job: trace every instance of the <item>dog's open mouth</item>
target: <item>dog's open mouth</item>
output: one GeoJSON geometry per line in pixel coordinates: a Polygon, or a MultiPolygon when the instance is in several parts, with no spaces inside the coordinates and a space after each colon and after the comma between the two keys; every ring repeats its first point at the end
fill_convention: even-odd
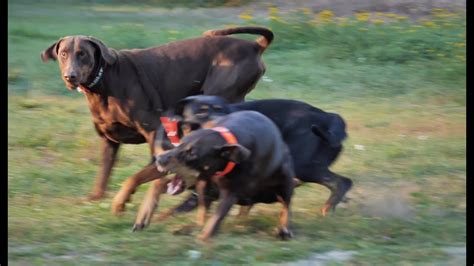
{"type": "Polygon", "coordinates": [[[184,179],[179,176],[180,175],[175,175],[172,180],[168,183],[167,188],[167,193],[171,195],[175,195],[179,194],[185,190],[185,188],[186,188],[184,179]]]}

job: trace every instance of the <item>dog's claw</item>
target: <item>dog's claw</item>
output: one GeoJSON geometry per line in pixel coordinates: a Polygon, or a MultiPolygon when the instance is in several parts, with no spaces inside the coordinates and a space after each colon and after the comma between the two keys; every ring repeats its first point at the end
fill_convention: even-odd
{"type": "Polygon", "coordinates": [[[293,234],[289,229],[285,228],[280,228],[278,232],[278,237],[282,240],[289,240],[289,239],[293,238],[293,234]]]}
{"type": "Polygon", "coordinates": [[[140,231],[143,230],[144,226],[145,228],[144,224],[140,223],[142,224],[134,224],[133,229],[132,227],[132,232],[140,231]]]}

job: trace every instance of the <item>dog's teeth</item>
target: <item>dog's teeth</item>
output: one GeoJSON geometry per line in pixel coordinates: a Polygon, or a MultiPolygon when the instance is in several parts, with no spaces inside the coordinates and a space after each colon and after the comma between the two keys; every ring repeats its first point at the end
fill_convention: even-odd
{"type": "Polygon", "coordinates": [[[160,172],[165,172],[165,170],[161,165],[157,164],[157,170],[160,172]]]}

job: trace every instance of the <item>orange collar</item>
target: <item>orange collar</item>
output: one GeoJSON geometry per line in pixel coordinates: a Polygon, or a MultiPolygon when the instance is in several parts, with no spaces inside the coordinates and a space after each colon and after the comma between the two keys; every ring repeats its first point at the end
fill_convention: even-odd
{"type": "MultiPolygon", "coordinates": [[[[215,128],[211,128],[211,129],[220,133],[222,137],[226,140],[228,144],[237,144],[238,142],[236,138],[227,128],[221,127],[213,127],[215,128]]],[[[236,164],[233,162],[228,162],[224,170],[216,172],[213,177],[222,177],[228,174],[232,171],[236,164]]]]}
{"type": "Polygon", "coordinates": [[[160,120],[164,128],[168,138],[170,141],[174,146],[178,146],[180,143],[180,139],[178,133],[178,120],[167,118],[169,117],[160,117],[160,120]]]}

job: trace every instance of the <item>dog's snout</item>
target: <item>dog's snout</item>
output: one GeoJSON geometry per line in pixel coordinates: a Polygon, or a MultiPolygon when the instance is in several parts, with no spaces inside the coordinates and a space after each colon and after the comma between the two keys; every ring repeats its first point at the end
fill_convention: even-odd
{"type": "Polygon", "coordinates": [[[70,73],[65,73],[64,76],[65,79],[70,82],[74,82],[77,81],[77,74],[74,72],[68,72],[70,73]]]}
{"type": "Polygon", "coordinates": [[[156,156],[155,159],[155,163],[156,167],[159,172],[165,172],[166,168],[165,168],[166,166],[169,162],[168,156],[164,156],[162,155],[160,156],[156,156]]]}
{"type": "Polygon", "coordinates": [[[168,156],[159,156],[157,159],[157,163],[161,165],[167,165],[169,163],[169,159],[168,156]]]}

